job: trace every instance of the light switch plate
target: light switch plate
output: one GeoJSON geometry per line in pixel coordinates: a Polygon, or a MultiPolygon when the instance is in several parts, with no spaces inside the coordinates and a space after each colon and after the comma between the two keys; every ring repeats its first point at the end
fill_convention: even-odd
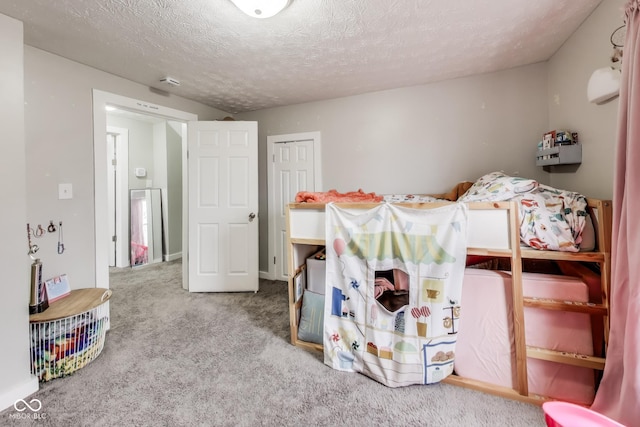
{"type": "Polygon", "coordinates": [[[70,183],[60,183],[58,187],[59,193],[59,199],[72,199],[73,195],[72,188],[72,184],[70,183]]]}

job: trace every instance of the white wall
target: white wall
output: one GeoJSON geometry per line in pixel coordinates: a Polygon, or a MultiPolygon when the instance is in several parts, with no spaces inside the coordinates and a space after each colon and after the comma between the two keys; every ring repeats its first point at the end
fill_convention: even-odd
{"type": "Polygon", "coordinates": [[[604,0],[600,5],[548,62],[549,75],[548,80],[549,129],[569,129],[579,132],[580,140],[583,145],[583,161],[579,167],[565,166],[552,168],[549,174],[551,184],[556,187],[573,190],[594,198],[611,199],[613,194],[613,164],[617,126],[618,98],[603,105],[590,104],[587,99],[587,84],[593,70],[610,65],[610,58],[613,52],[610,37],[611,33],[623,23],[622,7],[626,2],[622,0],[604,0]]]}
{"type": "Polygon", "coordinates": [[[150,122],[142,121],[124,117],[120,117],[107,113],[107,126],[112,126],[127,129],[129,145],[128,156],[129,161],[128,174],[129,189],[146,188],[148,179],[153,180],[155,168],[154,155],[154,125],[150,122]],[[147,173],[147,177],[137,177],[135,174],[135,167],[144,167],[147,173]]]}
{"type": "Polygon", "coordinates": [[[438,193],[447,191],[462,180],[474,180],[486,173],[497,170],[543,180],[549,178],[535,163],[536,144],[539,137],[547,128],[547,68],[545,62],[509,70],[413,87],[385,91],[350,97],[264,110],[236,115],[237,120],[258,120],[260,152],[260,271],[268,271],[268,242],[266,144],[266,136],[320,130],[322,141],[323,184],[326,190],[334,188],[342,192],[359,189],[381,193],[438,193]]]}
{"type": "Polygon", "coordinates": [[[167,214],[165,217],[167,222],[168,246],[167,253],[169,256],[170,260],[179,258],[182,254],[182,164],[182,124],[175,122],[168,122],[166,126],[167,176],[167,214]]]}
{"type": "Polygon", "coordinates": [[[166,246],[164,251],[169,260],[180,259],[182,252],[182,125],[178,122],[161,121],[153,126],[154,136],[153,156],[154,160],[153,187],[162,189],[162,201],[164,238],[166,246]]]}
{"type": "Polygon", "coordinates": [[[0,91],[2,98],[0,105],[0,127],[4,130],[0,149],[0,185],[3,198],[3,204],[0,210],[0,222],[2,226],[2,243],[0,247],[0,270],[2,274],[2,284],[0,288],[0,340],[2,351],[0,351],[0,411],[12,405],[18,398],[24,398],[38,389],[38,380],[30,376],[28,319],[29,291],[29,259],[27,255],[26,216],[26,188],[24,180],[26,169],[24,130],[23,49],[23,27],[21,22],[0,14],[0,91]]]}
{"type": "Polygon", "coordinates": [[[50,219],[63,221],[66,251],[62,256],[56,253],[56,236],[48,236],[42,239],[41,253],[45,277],[68,273],[72,288],[95,287],[94,187],[92,95],[93,88],[196,114],[200,120],[211,120],[223,118],[227,113],[173,95],[163,95],[144,86],[25,45],[25,107],[27,166],[27,220],[32,223],[48,223],[50,219]],[[58,200],[57,183],[73,183],[73,200],[58,200]]]}
{"type": "MultiPolygon", "coordinates": [[[[167,133],[166,122],[163,122],[154,124],[153,129],[153,145],[152,150],[153,156],[147,155],[149,157],[153,160],[154,166],[153,174],[149,176],[152,178],[151,183],[153,187],[158,188],[166,189],[167,181],[167,133]]],[[[181,161],[181,157],[176,160],[181,161]]]]}

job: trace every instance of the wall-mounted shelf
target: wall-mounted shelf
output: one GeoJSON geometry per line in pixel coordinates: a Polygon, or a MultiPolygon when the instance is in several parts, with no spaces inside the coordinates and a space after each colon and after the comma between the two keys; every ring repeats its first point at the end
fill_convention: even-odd
{"type": "Polygon", "coordinates": [[[564,165],[569,164],[580,164],[582,160],[582,144],[573,144],[571,145],[560,145],[550,148],[536,151],[536,165],[539,166],[564,165]]]}

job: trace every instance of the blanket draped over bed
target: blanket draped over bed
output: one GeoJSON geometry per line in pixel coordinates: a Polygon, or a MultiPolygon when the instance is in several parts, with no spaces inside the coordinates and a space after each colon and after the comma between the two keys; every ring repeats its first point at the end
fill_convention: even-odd
{"type": "Polygon", "coordinates": [[[493,172],[478,179],[457,201],[464,202],[505,201],[516,201],[519,207],[520,229],[520,238],[523,243],[535,249],[574,252],[578,252],[582,241],[581,234],[585,226],[587,213],[587,199],[580,194],[543,185],[532,179],[508,176],[500,172],[493,172]]]}
{"type": "Polygon", "coordinates": [[[314,192],[302,191],[298,192],[295,199],[296,203],[318,203],[341,202],[364,202],[375,203],[383,201],[383,197],[375,194],[376,193],[365,193],[362,189],[345,193],[340,193],[333,189],[326,192],[314,192]]]}
{"type": "Polygon", "coordinates": [[[326,229],[327,245],[324,340],[324,360],[327,365],[342,371],[360,372],[388,386],[394,387],[415,384],[436,383],[452,373],[458,324],[461,308],[461,293],[466,253],[467,207],[461,203],[434,209],[413,209],[385,203],[356,215],[331,203],[326,206],[326,229]]]}

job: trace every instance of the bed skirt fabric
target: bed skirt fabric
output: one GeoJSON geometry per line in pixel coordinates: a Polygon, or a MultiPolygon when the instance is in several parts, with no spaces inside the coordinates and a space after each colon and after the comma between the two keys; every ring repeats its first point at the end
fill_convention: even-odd
{"type": "Polygon", "coordinates": [[[467,210],[465,204],[457,204],[433,209],[413,209],[384,203],[357,216],[332,204],[326,206],[326,228],[327,244],[324,335],[324,360],[326,364],[338,370],[362,373],[388,386],[394,387],[415,384],[436,383],[452,373],[461,303],[461,293],[466,254],[467,210]]]}

